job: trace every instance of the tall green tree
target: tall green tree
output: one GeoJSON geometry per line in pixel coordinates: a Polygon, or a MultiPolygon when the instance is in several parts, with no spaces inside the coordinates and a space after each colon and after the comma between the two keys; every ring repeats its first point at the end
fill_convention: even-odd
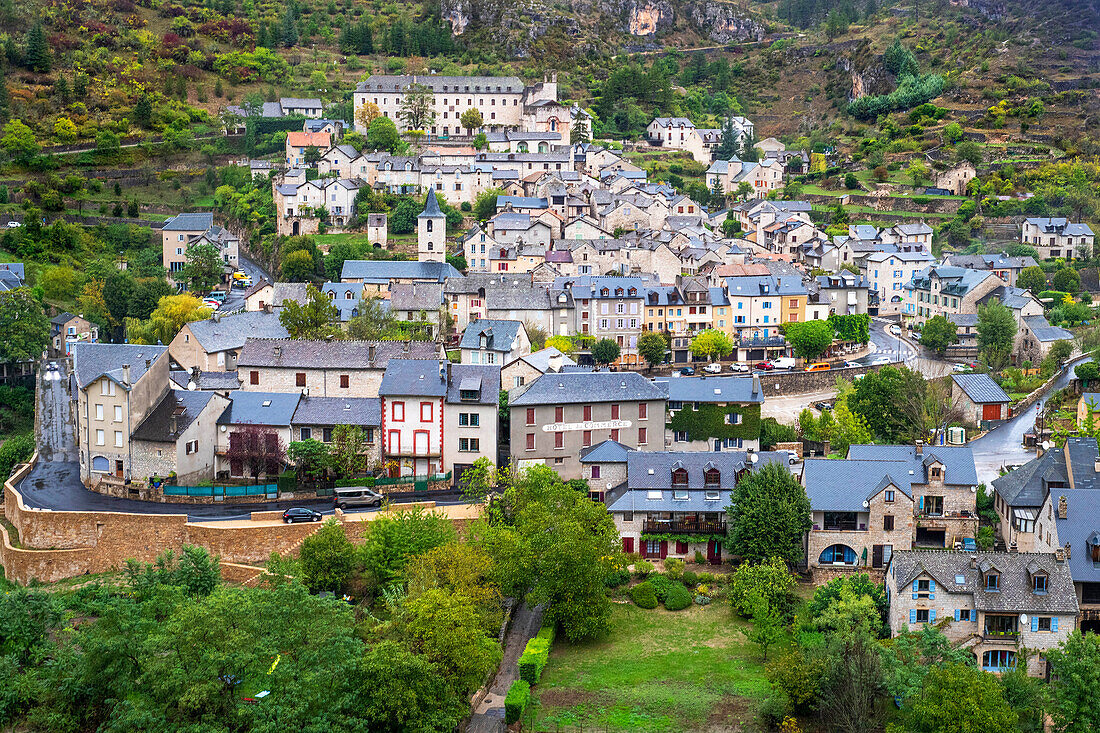
{"type": "Polygon", "coordinates": [[[792,322],[784,325],[784,336],[793,348],[795,355],[809,361],[814,361],[824,353],[832,343],[835,335],[831,324],[822,320],[812,320],[801,322],[792,322]]]}
{"type": "Polygon", "coordinates": [[[1005,361],[1012,350],[1017,330],[1017,323],[1011,310],[999,301],[991,301],[985,305],[979,306],[977,327],[979,348],[987,360],[994,358],[1005,361]]]}
{"type": "Polygon", "coordinates": [[[339,323],[339,311],[326,295],[312,285],[307,285],[307,302],[302,304],[290,299],[285,302],[279,317],[280,322],[287,330],[290,338],[306,340],[322,340],[330,338],[341,339],[342,333],[339,323]]]}
{"type": "Polygon", "coordinates": [[[20,120],[14,118],[3,127],[3,136],[0,140],[0,145],[10,157],[24,163],[34,157],[40,150],[32,130],[20,120]]]}
{"type": "Polygon", "coordinates": [[[936,315],[925,323],[921,332],[920,343],[925,346],[935,351],[942,357],[948,347],[958,342],[957,328],[955,324],[943,315],[936,315]]]}
{"type": "Polygon", "coordinates": [[[181,279],[185,281],[191,290],[198,293],[207,293],[220,282],[224,265],[215,245],[208,243],[190,245],[185,252],[186,260],[180,274],[181,279]]]}
{"type": "Polygon", "coordinates": [[[639,355],[646,361],[650,368],[664,363],[668,350],[668,342],[662,334],[657,332],[648,331],[642,334],[638,341],[638,347],[639,355]]]}
{"type": "Polygon", "coordinates": [[[25,43],[25,50],[23,56],[23,62],[26,68],[39,73],[46,73],[50,71],[52,64],[51,53],[42,24],[38,22],[31,27],[26,36],[25,43]]]}
{"type": "Polygon", "coordinates": [[[395,153],[400,147],[402,142],[396,126],[392,119],[380,115],[370,122],[366,136],[367,146],[373,150],[395,153]]]}
{"type": "Polygon", "coordinates": [[[731,505],[727,508],[729,532],[726,544],[730,551],[747,561],[760,561],[777,556],[792,566],[805,557],[801,538],[811,528],[810,505],[804,488],[784,465],[770,464],[750,472],[737,482],[731,505]]]}
{"type": "Polygon", "coordinates": [[[1051,282],[1054,289],[1062,292],[1066,292],[1072,295],[1076,293],[1080,290],[1080,276],[1076,269],[1069,267],[1063,267],[1053,274],[1051,282]]]}
{"type": "Polygon", "coordinates": [[[905,408],[909,399],[922,400],[926,394],[926,383],[922,375],[903,366],[886,366],[877,371],[866,374],[855,387],[854,391],[847,399],[847,406],[856,414],[861,415],[875,435],[888,442],[897,442],[910,437],[923,437],[923,417],[917,418],[905,408]]]}
{"type": "Polygon", "coordinates": [[[968,733],[979,731],[986,733],[1014,733],[1017,729],[1018,717],[1008,704],[998,679],[971,666],[958,664],[950,664],[930,670],[925,678],[919,695],[908,699],[903,708],[904,727],[897,729],[917,733],[968,733]]]}
{"type": "Polygon", "coordinates": [[[591,352],[593,360],[600,365],[607,365],[612,363],[619,358],[621,350],[616,342],[608,338],[598,340],[592,347],[591,352]]]}
{"type": "Polygon", "coordinates": [[[1095,692],[1100,689],[1100,637],[1094,633],[1082,634],[1081,630],[1076,630],[1058,647],[1048,651],[1046,655],[1051,674],[1052,705],[1050,711],[1054,724],[1054,730],[1064,733],[1083,733],[1100,730],[1100,698],[1095,692]]]}
{"type": "Polygon", "coordinates": [[[342,524],[334,518],[329,518],[317,532],[305,538],[300,545],[299,556],[304,582],[312,591],[330,591],[334,593],[342,593],[356,566],[356,550],[344,531],[342,524]]]}
{"type": "Polygon", "coordinates": [[[35,360],[39,359],[49,342],[50,334],[50,324],[45,315],[42,305],[27,287],[21,287],[0,293],[0,334],[4,334],[0,341],[0,363],[35,360]]]}
{"type": "Polygon", "coordinates": [[[734,347],[732,340],[724,332],[714,329],[706,329],[693,338],[689,348],[692,354],[696,358],[706,359],[708,362],[723,358],[731,353],[734,347]]]}
{"type": "Polygon", "coordinates": [[[430,127],[435,120],[434,94],[431,88],[421,83],[412,83],[405,90],[398,115],[408,130],[419,130],[423,131],[430,127]]]}

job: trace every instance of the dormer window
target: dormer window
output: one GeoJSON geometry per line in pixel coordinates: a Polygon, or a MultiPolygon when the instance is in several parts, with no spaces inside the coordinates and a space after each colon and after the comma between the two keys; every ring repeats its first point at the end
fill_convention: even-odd
{"type": "Polygon", "coordinates": [[[939,466],[932,466],[929,470],[929,476],[931,480],[942,480],[942,468],[939,466]]]}
{"type": "Polygon", "coordinates": [[[1032,577],[1033,585],[1033,592],[1038,595],[1046,595],[1048,586],[1048,576],[1042,572],[1032,577]]]}
{"type": "Polygon", "coordinates": [[[716,468],[708,468],[704,474],[704,486],[709,489],[712,488],[718,488],[720,484],[721,472],[716,468]]]}
{"type": "Polygon", "coordinates": [[[623,293],[624,292],[622,288],[616,288],[616,289],[615,293],[616,297],[622,297],[623,293]]]}
{"type": "Polygon", "coordinates": [[[720,492],[716,490],[709,490],[705,491],[704,498],[705,501],[720,501],[720,492]]]}
{"type": "Polygon", "coordinates": [[[673,491],[673,501],[689,501],[689,493],[686,489],[682,490],[678,489],[673,491]]]}
{"type": "Polygon", "coordinates": [[[999,592],[1000,589],[999,584],[999,573],[995,571],[985,573],[985,590],[988,592],[999,592]]]}
{"type": "Polygon", "coordinates": [[[610,292],[608,288],[605,288],[601,289],[600,293],[602,297],[606,297],[608,296],[610,292]]]}
{"type": "Polygon", "coordinates": [[[688,484],[688,471],[684,468],[678,468],[673,470],[672,475],[672,486],[675,488],[687,488],[688,484]]]}

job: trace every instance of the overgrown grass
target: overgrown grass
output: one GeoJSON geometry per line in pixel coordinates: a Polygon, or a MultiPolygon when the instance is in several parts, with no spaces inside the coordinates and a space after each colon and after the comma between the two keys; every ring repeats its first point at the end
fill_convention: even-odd
{"type": "Polygon", "coordinates": [[[563,638],[556,643],[540,684],[533,690],[534,702],[527,724],[536,731],[552,731],[560,726],[578,726],[603,731],[696,731],[731,728],[754,718],[756,707],[769,690],[758,648],[737,631],[749,624],[735,617],[726,601],[718,600],[707,606],[694,605],[682,611],[644,610],[633,605],[615,604],[611,632],[604,640],[570,646],[563,638]]]}

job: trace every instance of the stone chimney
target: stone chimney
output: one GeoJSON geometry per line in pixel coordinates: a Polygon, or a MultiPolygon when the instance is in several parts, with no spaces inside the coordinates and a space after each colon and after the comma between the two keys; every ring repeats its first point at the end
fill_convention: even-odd
{"type": "Polygon", "coordinates": [[[547,363],[547,368],[548,372],[554,373],[561,372],[563,365],[563,356],[559,353],[549,355],[547,363]]]}
{"type": "Polygon", "coordinates": [[[145,362],[145,367],[147,371],[151,368],[152,360],[150,359],[146,359],[145,362]]]}
{"type": "Polygon", "coordinates": [[[915,443],[915,453],[918,457],[923,455],[923,450],[924,444],[922,440],[916,440],[915,443]]]}
{"type": "Polygon", "coordinates": [[[124,384],[129,385],[131,384],[131,369],[130,364],[122,364],[123,374],[123,380],[124,384]]]}
{"type": "Polygon", "coordinates": [[[753,375],[752,380],[752,394],[759,394],[761,391],[761,385],[759,375],[753,375]]]}
{"type": "Polygon", "coordinates": [[[1058,502],[1058,518],[1062,520],[1067,519],[1068,507],[1068,503],[1067,499],[1064,495],[1060,495],[1058,502]]]}
{"type": "Polygon", "coordinates": [[[971,569],[976,569],[977,567],[977,563],[976,556],[972,555],[970,557],[970,565],[971,569]]]}
{"type": "Polygon", "coordinates": [[[1094,461],[1094,472],[1096,473],[1100,473],[1100,456],[1098,456],[1094,461]]]}
{"type": "Polygon", "coordinates": [[[375,360],[376,354],[376,345],[372,343],[368,347],[368,362],[372,364],[375,360]]]}
{"type": "Polygon", "coordinates": [[[263,311],[266,313],[273,313],[273,305],[270,303],[264,303],[263,307],[263,311]]]}
{"type": "Polygon", "coordinates": [[[411,346],[411,340],[403,342],[403,353],[406,357],[410,354],[411,346]]]}
{"type": "Polygon", "coordinates": [[[169,432],[171,436],[178,436],[178,418],[174,411],[170,418],[170,428],[169,432]]]}
{"type": "Polygon", "coordinates": [[[1067,542],[1064,547],[1064,553],[1066,560],[1071,560],[1071,544],[1067,542]]]}
{"type": "Polygon", "coordinates": [[[282,349],[281,345],[273,345],[273,358],[277,359],[281,358],[281,353],[282,349]]]}
{"type": "Polygon", "coordinates": [[[1060,547],[1055,549],[1055,558],[1056,562],[1060,564],[1065,562],[1066,558],[1065,548],[1060,547]]]}

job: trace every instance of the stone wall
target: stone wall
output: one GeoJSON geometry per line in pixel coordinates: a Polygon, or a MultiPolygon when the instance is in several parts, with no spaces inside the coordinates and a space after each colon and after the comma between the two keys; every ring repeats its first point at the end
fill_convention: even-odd
{"type": "Polygon", "coordinates": [[[879,366],[859,366],[810,372],[800,371],[786,371],[758,372],[766,399],[770,396],[787,395],[827,390],[834,387],[838,376],[849,380],[880,368],[879,366]]]}

